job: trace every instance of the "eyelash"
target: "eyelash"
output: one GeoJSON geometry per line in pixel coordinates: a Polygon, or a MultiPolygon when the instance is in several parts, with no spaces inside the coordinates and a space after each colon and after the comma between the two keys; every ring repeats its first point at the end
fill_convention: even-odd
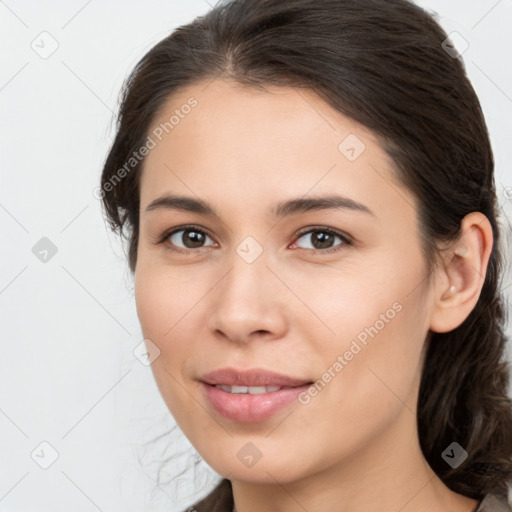
{"type": "MultiPolygon", "coordinates": [[[[337,252],[348,246],[354,245],[348,236],[334,229],[322,226],[315,226],[302,229],[294,234],[295,239],[294,243],[304,235],[307,234],[317,232],[327,233],[331,235],[339,237],[344,242],[330,249],[303,249],[308,251],[312,251],[316,254],[328,254],[337,252]]],[[[191,231],[198,232],[211,238],[212,238],[207,232],[195,225],[184,225],[168,230],[158,237],[156,244],[163,244],[174,234],[181,231],[191,231]]],[[[178,247],[172,247],[169,245],[166,249],[176,252],[189,255],[192,253],[203,252],[207,247],[203,247],[196,249],[191,249],[185,250],[178,247]]]]}

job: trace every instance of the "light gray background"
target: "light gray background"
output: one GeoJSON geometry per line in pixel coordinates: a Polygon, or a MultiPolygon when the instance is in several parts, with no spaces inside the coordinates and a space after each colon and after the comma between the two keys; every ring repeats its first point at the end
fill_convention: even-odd
{"type": "MultiPolygon", "coordinates": [[[[171,456],[175,462],[160,475],[164,481],[184,470],[196,454],[182,433],[176,432],[145,448],[144,444],[174,425],[155,385],[150,368],[140,363],[132,352],[142,341],[133,299],[133,288],[120,243],[105,229],[98,200],[92,194],[99,181],[100,170],[114,133],[113,115],[122,82],[141,56],[173,29],[210,9],[206,0],[158,0],[150,3],[113,1],[55,1],[51,3],[10,1],[0,2],[1,61],[0,65],[1,145],[0,217],[3,254],[0,279],[2,341],[0,417],[0,512],[30,511],[181,511],[208,492],[218,476],[201,461],[202,470],[194,475],[190,472],[158,489],[155,482],[159,464],[171,456]],[[45,236],[57,247],[57,253],[42,263],[31,250],[45,236]],[[52,461],[53,449],[59,456],[46,470],[39,467],[52,461]],[[44,59],[52,44],[59,44],[55,52],[44,59]]],[[[483,106],[495,154],[498,191],[505,229],[509,230],[512,217],[512,66],[512,0],[481,0],[463,1],[423,0],[418,4],[440,14],[440,22],[448,32],[457,31],[470,45],[463,55],[467,70],[483,106]]]]}

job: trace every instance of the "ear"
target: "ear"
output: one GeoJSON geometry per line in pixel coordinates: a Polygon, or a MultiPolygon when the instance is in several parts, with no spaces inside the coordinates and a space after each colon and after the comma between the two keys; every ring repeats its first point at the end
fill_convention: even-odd
{"type": "Polygon", "coordinates": [[[443,268],[439,269],[434,288],[433,306],[431,314],[430,330],[441,333],[450,331],[458,327],[469,315],[477,303],[485,278],[488,264],[494,241],[493,238],[492,227],[486,216],[479,212],[472,212],[464,217],[461,223],[461,237],[446,252],[443,256],[443,268]]]}

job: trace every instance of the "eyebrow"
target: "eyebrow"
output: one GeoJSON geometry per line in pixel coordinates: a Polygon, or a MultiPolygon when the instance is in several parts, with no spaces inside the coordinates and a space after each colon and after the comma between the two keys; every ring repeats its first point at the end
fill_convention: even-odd
{"type": "MultiPolygon", "coordinates": [[[[269,211],[269,216],[275,219],[279,219],[288,216],[312,211],[325,210],[347,210],[366,213],[375,217],[375,214],[365,205],[349,198],[338,195],[328,195],[324,196],[292,199],[280,202],[269,211]]],[[[185,196],[169,195],[165,195],[154,200],[146,207],[146,212],[153,211],[158,209],[175,210],[190,212],[202,215],[219,217],[215,209],[203,200],[185,196]]]]}

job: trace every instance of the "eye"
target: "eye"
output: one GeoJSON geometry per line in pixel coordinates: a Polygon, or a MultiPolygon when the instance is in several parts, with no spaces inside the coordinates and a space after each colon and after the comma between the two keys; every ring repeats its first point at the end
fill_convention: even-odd
{"type": "MultiPolygon", "coordinates": [[[[194,252],[200,252],[203,248],[208,247],[204,245],[207,239],[213,240],[205,231],[194,225],[187,225],[178,227],[166,232],[158,238],[156,244],[168,244],[167,249],[180,253],[190,254],[194,252]]],[[[352,244],[349,237],[338,231],[328,227],[318,226],[320,227],[306,228],[295,234],[296,240],[293,245],[296,245],[298,240],[309,237],[312,247],[304,247],[299,245],[300,248],[311,250],[322,253],[331,253],[341,250],[346,246],[352,244]],[[342,242],[333,246],[333,243],[337,237],[342,242]]],[[[211,246],[215,247],[218,245],[214,242],[211,246]]]]}
{"type": "Polygon", "coordinates": [[[307,231],[302,230],[295,236],[298,236],[297,241],[304,237],[307,241],[308,237],[313,247],[300,247],[303,248],[326,253],[330,253],[342,250],[344,246],[352,244],[348,237],[337,231],[326,227],[316,227],[314,228],[308,228],[307,231]],[[336,238],[340,239],[342,243],[332,246],[333,243],[336,238]]]}
{"type": "Polygon", "coordinates": [[[188,226],[183,226],[164,233],[160,238],[157,243],[169,242],[170,248],[172,250],[183,253],[189,253],[195,249],[201,249],[207,238],[211,239],[204,231],[195,226],[192,225],[188,226]],[[179,245],[183,243],[183,247],[179,245]]]}

